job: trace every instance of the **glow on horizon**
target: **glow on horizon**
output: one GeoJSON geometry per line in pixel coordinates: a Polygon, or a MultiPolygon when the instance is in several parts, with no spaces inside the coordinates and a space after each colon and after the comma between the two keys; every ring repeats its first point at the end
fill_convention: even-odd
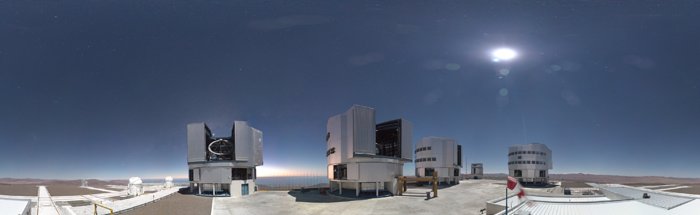
{"type": "Polygon", "coordinates": [[[326,172],[322,170],[304,169],[291,169],[273,166],[263,166],[265,165],[257,167],[257,177],[275,177],[284,176],[282,177],[289,176],[326,176],[326,172]]]}

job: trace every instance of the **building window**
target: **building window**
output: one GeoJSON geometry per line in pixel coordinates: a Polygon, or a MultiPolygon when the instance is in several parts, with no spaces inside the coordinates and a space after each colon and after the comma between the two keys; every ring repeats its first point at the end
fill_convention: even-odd
{"type": "Polygon", "coordinates": [[[326,139],[326,141],[327,143],[330,137],[330,132],[327,132],[326,139]]]}
{"type": "Polygon", "coordinates": [[[334,165],[333,168],[333,179],[340,180],[346,180],[347,178],[347,165],[343,164],[339,165],[334,165]]]}
{"type": "Polygon", "coordinates": [[[522,171],[520,170],[514,170],[514,177],[522,177],[522,171]]]}
{"type": "Polygon", "coordinates": [[[194,177],[192,176],[194,176],[193,172],[194,173],[193,169],[189,169],[189,181],[194,181],[194,177]]]}
{"type": "Polygon", "coordinates": [[[540,177],[546,177],[546,171],[545,170],[541,170],[539,173],[540,177]]]}
{"type": "Polygon", "coordinates": [[[328,157],[330,155],[335,153],[335,147],[333,147],[327,151],[326,156],[328,157]]]}
{"type": "Polygon", "coordinates": [[[401,120],[392,120],[390,121],[384,122],[376,125],[376,149],[377,155],[384,156],[400,158],[402,157],[401,151],[402,143],[401,145],[402,127],[401,120]]]}
{"type": "Polygon", "coordinates": [[[425,176],[433,176],[434,172],[434,169],[432,168],[425,168],[425,176]]]}
{"type": "Polygon", "coordinates": [[[234,180],[241,180],[252,179],[252,171],[248,171],[250,170],[247,168],[232,168],[231,179],[234,180]]]}
{"type": "Polygon", "coordinates": [[[457,145],[457,166],[462,166],[462,145],[457,145]]]}

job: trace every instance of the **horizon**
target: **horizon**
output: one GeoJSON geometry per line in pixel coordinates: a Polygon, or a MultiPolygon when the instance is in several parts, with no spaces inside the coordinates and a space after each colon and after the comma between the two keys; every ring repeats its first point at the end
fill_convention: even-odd
{"type": "MultiPolygon", "coordinates": [[[[644,2],[630,5],[575,2],[532,3],[462,2],[435,5],[413,0],[402,4],[303,2],[291,5],[256,2],[219,2],[215,5],[154,2],[140,2],[138,8],[126,2],[87,1],[79,4],[3,2],[0,11],[0,87],[0,135],[0,178],[110,178],[187,176],[187,123],[205,122],[215,134],[229,134],[233,120],[244,120],[263,132],[263,164],[258,176],[326,174],[326,125],[328,118],[358,104],[375,108],[377,122],[403,117],[413,124],[413,146],[425,136],[451,137],[464,147],[462,173],[468,173],[470,163],[484,163],[484,172],[507,172],[507,146],[539,142],[552,149],[553,168],[549,173],[576,172],[609,175],[656,175],[700,179],[700,170],[691,164],[700,163],[700,111],[700,69],[695,60],[700,54],[698,13],[685,5],[644,2]]],[[[404,164],[404,175],[414,175],[414,163],[404,164]]]]}
{"type": "MultiPolygon", "coordinates": [[[[587,175],[602,176],[625,177],[659,177],[663,178],[684,179],[700,179],[700,177],[681,177],[671,176],[649,175],[610,175],[606,174],[584,173],[579,172],[577,173],[553,173],[550,175],[587,175]]],[[[124,180],[128,180],[128,178],[67,178],[63,179],[55,178],[20,178],[4,177],[0,177],[0,179],[10,179],[19,180],[23,179],[42,180],[72,181],[73,180],[98,180],[103,181],[124,180]]],[[[270,175],[268,176],[259,176],[256,178],[264,178],[287,177],[328,177],[325,175],[270,175]]],[[[483,175],[506,175],[509,174],[505,172],[501,173],[489,173],[487,172],[483,175]]],[[[160,178],[146,178],[140,177],[144,180],[161,180],[168,176],[164,176],[160,178]]],[[[187,175],[178,177],[174,176],[170,176],[174,179],[188,179],[187,175]]],[[[461,173],[464,175],[469,175],[471,174],[461,173]]]]}

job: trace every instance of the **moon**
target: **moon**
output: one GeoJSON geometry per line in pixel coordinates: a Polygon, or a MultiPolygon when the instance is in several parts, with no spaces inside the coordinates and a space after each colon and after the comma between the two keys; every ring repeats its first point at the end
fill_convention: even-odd
{"type": "Polygon", "coordinates": [[[510,48],[500,48],[493,50],[491,53],[492,60],[495,62],[508,61],[513,59],[517,57],[517,55],[518,55],[516,51],[510,48]]]}

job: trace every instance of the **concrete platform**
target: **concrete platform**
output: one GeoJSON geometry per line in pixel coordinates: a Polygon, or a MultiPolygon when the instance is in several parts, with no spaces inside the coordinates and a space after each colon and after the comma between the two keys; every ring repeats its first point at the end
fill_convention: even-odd
{"type": "Polygon", "coordinates": [[[242,214],[259,215],[292,214],[326,215],[351,214],[394,214],[398,215],[413,214],[480,214],[480,210],[485,208],[485,201],[503,195],[505,187],[503,181],[487,180],[466,180],[457,185],[438,190],[438,197],[425,201],[425,192],[430,190],[426,188],[410,188],[404,196],[364,199],[355,199],[339,197],[328,195],[322,195],[317,192],[279,191],[258,192],[253,195],[237,198],[218,197],[213,199],[212,214],[217,215],[227,215],[242,214]]]}

